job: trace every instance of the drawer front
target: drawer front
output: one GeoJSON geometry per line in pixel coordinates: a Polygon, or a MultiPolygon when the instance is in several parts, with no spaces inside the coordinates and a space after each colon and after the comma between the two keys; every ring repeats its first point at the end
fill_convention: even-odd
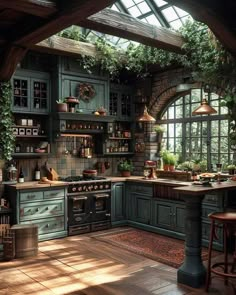
{"type": "Polygon", "coordinates": [[[20,202],[25,202],[29,201],[30,202],[39,200],[43,200],[43,192],[41,191],[30,191],[26,192],[20,192],[20,202]]]}
{"type": "Polygon", "coordinates": [[[152,185],[136,184],[134,186],[134,184],[129,187],[130,192],[136,192],[142,194],[153,196],[153,187],[152,185]]]}
{"type": "Polygon", "coordinates": [[[62,189],[57,189],[59,190],[54,190],[44,191],[44,199],[62,198],[65,196],[65,191],[62,189]]]}
{"type": "Polygon", "coordinates": [[[46,202],[30,203],[20,204],[20,220],[28,220],[42,218],[58,215],[64,215],[64,200],[56,200],[58,201],[53,201],[45,203],[46,202]]]}
{"type": "MultiPolygon", "coordinates": [[[[56,217],[40,220],[36,220],[32,222],[36,225],[38,225],[38,233],[39,235],[44,234],[58,232],[64,230],[65,230],[65,225],[64,216],[58,216],[60,217],[56,217]]],[[[21,224],[29,224],[29,222],[21,222],[21,224]]]]}

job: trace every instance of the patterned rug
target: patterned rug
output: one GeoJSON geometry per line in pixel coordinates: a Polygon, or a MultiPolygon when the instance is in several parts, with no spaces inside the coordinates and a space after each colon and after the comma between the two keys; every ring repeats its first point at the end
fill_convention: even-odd
{"type": "MultiPolygon", "coordinates": [[[[118,231],[118,232],[99,235],[94,238],[107,243],[117,246],[135,253],[157,261],[171,266],[177,268],[181,265],[184,259],[184,241],[145,231],[137,229],[129,229],[122,231],[118,231]]],[[[202,259],[207,261],[208,250],[207,248],[202,248],[202,259]]],[[[221,253],[213,250],[212,256],[216,256],[221,253]]]]}

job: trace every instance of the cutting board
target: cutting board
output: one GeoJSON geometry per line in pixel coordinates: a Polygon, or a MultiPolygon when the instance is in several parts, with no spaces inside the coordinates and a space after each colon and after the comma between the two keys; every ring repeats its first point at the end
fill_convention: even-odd
{"type": "Polygon", "coordinates": [[[59,175],[57,173],[53,168],[50,168],[50,171],[48,173],[47,178],[52,181],[58,180],[59,175]]]}

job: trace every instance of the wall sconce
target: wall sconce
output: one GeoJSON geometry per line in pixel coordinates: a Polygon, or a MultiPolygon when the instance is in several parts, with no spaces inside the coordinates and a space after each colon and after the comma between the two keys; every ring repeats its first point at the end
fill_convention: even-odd
{"type": "Polygon", "coordinates": [[[140,117],[138,119],[139,122],[155,122],[156,120],[155,118],[148,114],[147,106],[145,104],[143,115],[140,117]]]}
{"type": "MultiPolygon", "coordinates": [[[[208,115],[217,113],[217,112],[214,108],[209,105],[206,97],[204,98],[203,98],[200,106],[195,109],[192,113],[192,115],[208,115]]],[[[207,94],[206,95],[207,97],[207,94]]]]}

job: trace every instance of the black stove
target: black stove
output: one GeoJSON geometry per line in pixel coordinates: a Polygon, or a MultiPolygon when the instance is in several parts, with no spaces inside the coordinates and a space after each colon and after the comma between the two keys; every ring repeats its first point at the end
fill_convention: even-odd
{"type": "Polygon", "coordinates": [[[68,204],[68,234],[71,235],[79,234],[87,232],[100,230],[110,228],[111,226],[111,180],[107,178],[100,176],[89,177],[89,178],[81,176],[71,176],[60,179],[69,183],[67,190],[68,204]]]}

